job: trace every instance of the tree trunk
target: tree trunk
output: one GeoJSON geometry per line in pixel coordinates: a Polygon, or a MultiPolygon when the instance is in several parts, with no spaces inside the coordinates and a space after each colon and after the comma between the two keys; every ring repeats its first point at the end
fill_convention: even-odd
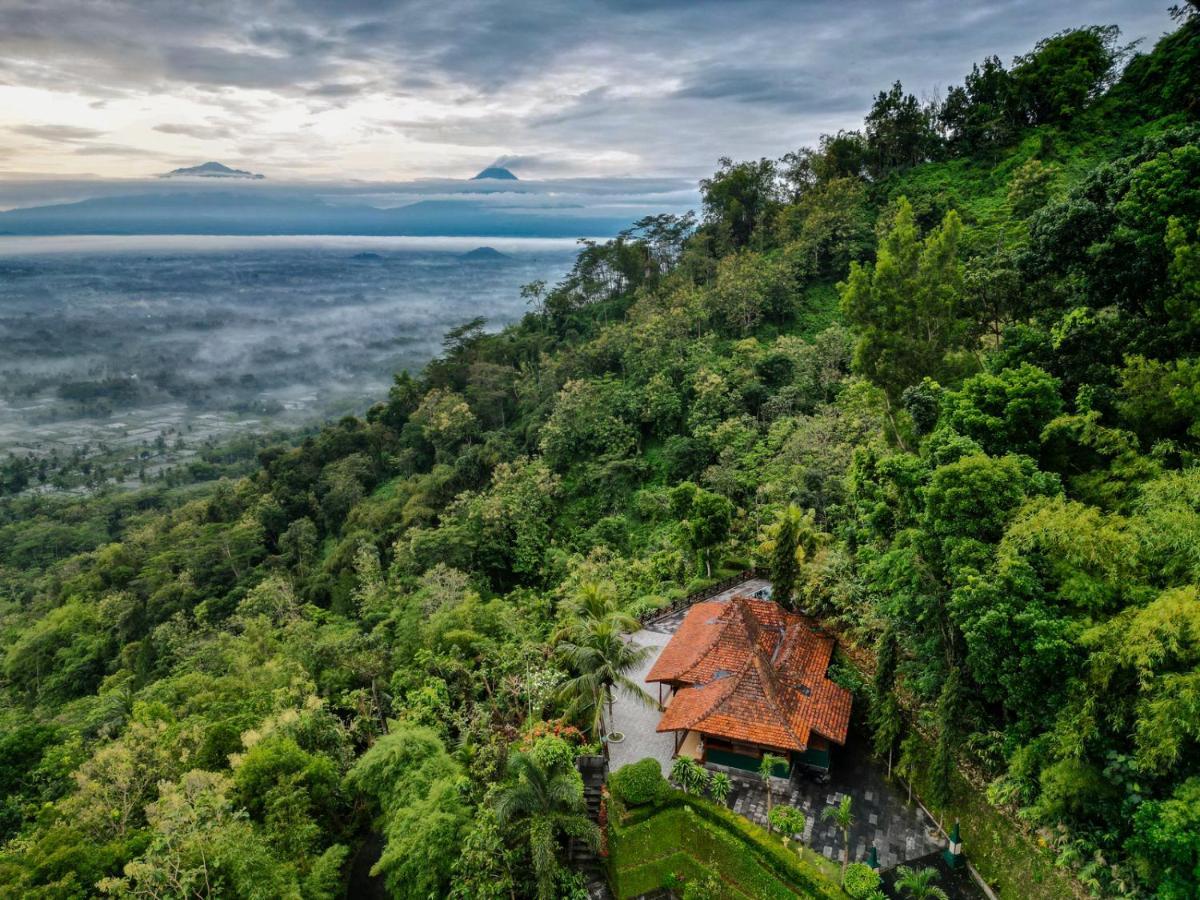
{"type": "Polygon", "coordinates": [[[888,778],[890,782],[892,775],[892,768],[893,748],[889,746],[888,761],[888,778]]]}

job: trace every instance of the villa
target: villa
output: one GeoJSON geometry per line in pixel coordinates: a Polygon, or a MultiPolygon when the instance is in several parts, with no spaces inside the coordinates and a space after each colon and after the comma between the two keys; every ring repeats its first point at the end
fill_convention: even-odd
{"type": "Polygon", "coordinates": [[[739,596],[696,603],[690,610],[647,674],[645,681],[659,684],[659,701],[667,705],[656,730],[675,734],[675,753],[708,763],[756,771],[765,752],[787,760],[775,773],[785,777],[797,766],[823,775],[829,772],[831,744],[845,744],[851,709],[851,693],[826,677],[835,642],[808,617],[786,611],[771,600],[739,596]]]}

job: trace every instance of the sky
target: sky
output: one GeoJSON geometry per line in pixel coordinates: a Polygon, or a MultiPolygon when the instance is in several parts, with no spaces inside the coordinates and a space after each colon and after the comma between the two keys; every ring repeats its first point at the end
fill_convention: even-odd
{"type": "Polygon", "coordinates": [[[959,83],[971,64],[994,52],[1007,62],[1056,30],[1088,24],[1118,24],[1126,41],[1141,38],[1147,47],[1171,27],[1166,0],[872,0],[605,0],[601,2],[312,0],[0,0],[0,179],[135,179],[213,159],[280,180],[400,182],[423,178],[458,179],[495,162],[528,179],[656,177],[695,179],[712,171],[719,157],[779,156],[840,128],[858,128],[874,94],[897,79],[920,97],[959,83]]]}

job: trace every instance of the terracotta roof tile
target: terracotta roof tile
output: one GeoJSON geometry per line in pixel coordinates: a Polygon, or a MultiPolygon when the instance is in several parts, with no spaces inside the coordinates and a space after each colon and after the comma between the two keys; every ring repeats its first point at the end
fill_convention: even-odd
{"type": "Polygon", "coordinates": [[[723,604],[715,602],[702,602],[692,606],[672,638],[660,654],[647,676],[646,681],[671,681],[701,658],[713,641],[718,637],[723,627],[718,621],[719,615],[724,611],[723,604]]]}
{"type": "Polygon", "coordinates": [[[843,744],[848,730],[851,694],[825,677],[835,643],[806,617],[787,612],[771,601],[740,597],[725,601],[709,601],[693,606],[645,679],[679,685],[657,731],[694,730],[734,740],[782,749],[805,750],[812,731],[843,744]]]}

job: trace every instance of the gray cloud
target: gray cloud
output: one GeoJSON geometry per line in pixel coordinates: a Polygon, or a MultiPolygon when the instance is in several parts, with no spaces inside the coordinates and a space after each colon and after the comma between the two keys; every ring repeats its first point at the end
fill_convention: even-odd
{"type": "Polygon", "coordinates": [[[78,142],[103,136],[105,132],[95,129],[66,125],[49,124],[51,125],[24,125],[14,126],[10,130],[17,133],[47,141],[62,142],[78,142]]]}
{"type": "Polygon", "coordinates": [[[123,156],[146,157],[160,157],[161,155],[153,151],[130,145],[110,143],[88,143],[80,145],[73,153],[80,156],[123,156]]]}
{"type": "Polygon", "coordinates": [[[848,87],[845,82],[834,82],[780,66],[755,67],[746,65],[728,66],[718,65],[691,74],[688,83],[675,92],[677,97],[707,100],[724,100],[773,106],[783,111],[798,113],[860,111],[862,101],[861,92],[848,87]]]}
{"type": "MultiPolygon", "coordinates": [[[[704,174],[719,155],[778,155],[841,127],[856,127],[876,92],[897,79],[920,95],[959,82],[972,63],[994,52],[1006,60],[1065,27],[1111,22],[1121,25],[1127,38],[1155,38],[1170,26],[1163,0],[1078,0],[1068,5],[1039,0],[881,0],[851,4],[836,0],[691,0],[585,0],[581,2],[485,0],[257,0],[111,0],[101,5],[75,0],[8,0],[0,5],[0,82],[80,93],[97,100],[148,95],[201,97],[222,109],[221,122],[165,122],[155,130],[201,140],[234,137],[249,145],[273,145],[262,167],[306,171],[337,158],[364,134],[431,145],[430,159],[459,161],[478,151],[480,166],[499,153],[542,175],[603,172],[704,174]],[[366,99],[373,110],[335,144],[308,128],[287,136],[255,130],[276,101],[302,104],[315,121],[327,111],[352,109],[366,99]],[[420,99],[437,112],[379,114],[380,100],[420,99]]],[[[25,136],[71,142],[102,136],[27,131],[25,136]]]]}
{"type": "Polygon", "coordinates": [[[166,134],[181,135],[201,140],[229,139],[237,135],[236,129],[227,126],[210,124],[169,123],[164,123],[152,127],[155,131],[166,134]]]}

